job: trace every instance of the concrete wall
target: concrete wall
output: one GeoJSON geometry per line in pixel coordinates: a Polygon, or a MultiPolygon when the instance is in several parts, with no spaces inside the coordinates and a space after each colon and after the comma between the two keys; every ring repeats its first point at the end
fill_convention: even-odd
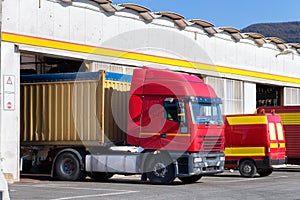
{"type": "Polygon", "coordinates": [[[244,108],[244,113],[247,114],[253,114],[255,109],[256,109],[256,84],[254,83],[244,82],[244,100],[243,104],[244,108]]]}
{"type": "Polygon", "coordinates": [[[1,47],[1,105],[0,114],[1,118],[0,125],[0,148],[1,156],[3,159],[3,172],[5,173],[12,174],[15,180],[18,180],[19,176],[19,152],[20,148],[19,143],[19,134],[20,136],[19,128],[20,120],[19,115],[20,111],[19,104],[20,95],[19,90],[19,79],[20,55],[18,50],[14,44],[2,42],[1,47]]]}
{"type": "MultiPolygon", "coordinates": [[[[143,21],[137,12],[127,9],[122,9],[114,13],[108,13],[101,9],[97,3],[88,0],[78,1],[74,1],[72,4],[64,3],[58,0],[43,0],[39,1],[33,0],[22,1],[13,0],[9,1],[4,1],[4,31],[14,33],[86,45],[91,45],[97,47],[104,47],[120,51],[142,53],[161,56],[173,59],[177,59],[188,60],[194,63],[201,63],[208,64],[211,69],[206,69],[189,66],[193,69],[186,69],[194,72],[258,82],[265,82],[264,78],[266,74],[272,74],[289,77],[300,77],[300,69],[297,67],[300,63],[300,56],[296,53],[295,55],[289,54],[276,57],[280,52],[274,44],[269,43],[259,47],[251,38],[243,39],[237,42],[233,40],[230,34],[219,29],[215,35],[210,37],[199,27],[193,25],[181,30],[176,27],[171,19],[164,17],[157,17],[151,23],[143,21]],[[245,70],[242,74],[231,69],[241,69],[245,70]],[[260,72],[253,76],[249,76],[249,72],[260,72]],[[225,69],[218,70],[215,66],[220,67],[225,67],[225,69]]],[[[133,64],[131,60],[121,60],[118,55],[106,59],[116,62],[133,64]]],[[[139,65],[147,64],[159,66],[159,62],[150,62],[144,60],[135,62],[139,65]]],[[[268,79],[269,83],[281,85],[285,81],[268,79]]],[[[284,85],[299,87],[299,83],[288,82],[284,85]]],[[[88,59],[99,60],[105,60],[98,56],[94,57],[87,55],[88,59]]],[[[174,65],[181,66],[178,62],[174,65]]]]}

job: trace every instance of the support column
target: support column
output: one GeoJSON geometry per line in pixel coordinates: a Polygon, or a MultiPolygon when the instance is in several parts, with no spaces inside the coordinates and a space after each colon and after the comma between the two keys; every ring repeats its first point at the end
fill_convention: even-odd
{"type": "Polygon", "coordinates": [[[20,54],[17,46],[11,43],[1,42],[1,57],[0,82],[1,86],[0,99],[0,151],[1,165],[1,169],[6,177],[11,177],[15,181],[19,181],[19,168],[20,146],[20,105],[20,54]]]}

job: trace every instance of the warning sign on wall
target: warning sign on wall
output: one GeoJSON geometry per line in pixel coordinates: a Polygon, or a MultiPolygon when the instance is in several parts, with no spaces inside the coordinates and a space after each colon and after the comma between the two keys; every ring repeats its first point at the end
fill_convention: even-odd
{"type": "Polygon", "coordinates": [[[11,75],[4,75],[3,78],[3,109],[7,111],[13,111],[15,108],[15,76],[11,75]]]}
{"type": "Polygon", "coordinates": [[[14,110],[15,108],[15,94],[13,93],[5,93],[4,96],[3,107],[4,105],[4,110],[14,110]]]}
{"type": "Polygon", "coordinates": [[[15,92],[15,77],[12,75],[4,75],[3,83],[4,87],[4,92],[8,92],[13,93],[15,92]]]}

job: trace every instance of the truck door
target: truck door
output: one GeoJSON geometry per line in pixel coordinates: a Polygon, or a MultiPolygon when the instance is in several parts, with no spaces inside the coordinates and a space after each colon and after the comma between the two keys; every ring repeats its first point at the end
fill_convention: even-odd
{"type": "Polygon", "coordinates": [[[185,151],[189,146],[189,142],[188,123],[186,118],[185,101],[172,98],[165,98],[163,103],[164,107],[164,124],[162,129],[160,133],[161,139],[161,143],[163,148],[169,150],[180,150],[185,151]]]}
{"type": "Polygon", "coordinates": [[[159,149],[161,148],[161,144],[160,140],[161,136],[160,134],[164,124],[164,109],[162,103],[163,100],[159,98],[156,96],[145,96],[143,101],[142,112],[141,122],[140,133],[140,144],[143,148],[152,149],[159,149]]]}
{"type": "Polygon", "coordinates": [[[279,116],[270,116],[268,117],[269,125],[269,132],[270,146],[269,148],[270,156],[272,156],[272,160],[281,160],[285,158],[285,140],[284,133],[281,121],[279,116]]]}

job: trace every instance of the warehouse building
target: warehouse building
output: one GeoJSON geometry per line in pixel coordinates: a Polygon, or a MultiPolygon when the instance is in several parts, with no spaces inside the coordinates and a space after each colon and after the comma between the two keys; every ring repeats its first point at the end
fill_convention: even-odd
{"type": "Polygon", "coordinates": [[[232,27],[215,27],[212,23],[201,20],[189,20],[178,14],[167,12],[154,12],[140,5],[128,4],[117,5],[109,0],[2,0],[1,5],[1,72],[0,146],[1,167],[5,173],[11,174],[16,182],[19,178],[20,154],[20,103],[22,99],[20,93],[20,74],[63,73],[81,71],[93,71],[104,70],[131,74],[134,68],[145,66],[188,72],[201,77],[206,83],[211,84],[223,100],[223,114],[242,113],[253,113],[257,106],[270,105],[300,105],[300,99],[300,44],[288,44],[279,38],[267,38],[257,33],[243,33],[232,27]]]}

